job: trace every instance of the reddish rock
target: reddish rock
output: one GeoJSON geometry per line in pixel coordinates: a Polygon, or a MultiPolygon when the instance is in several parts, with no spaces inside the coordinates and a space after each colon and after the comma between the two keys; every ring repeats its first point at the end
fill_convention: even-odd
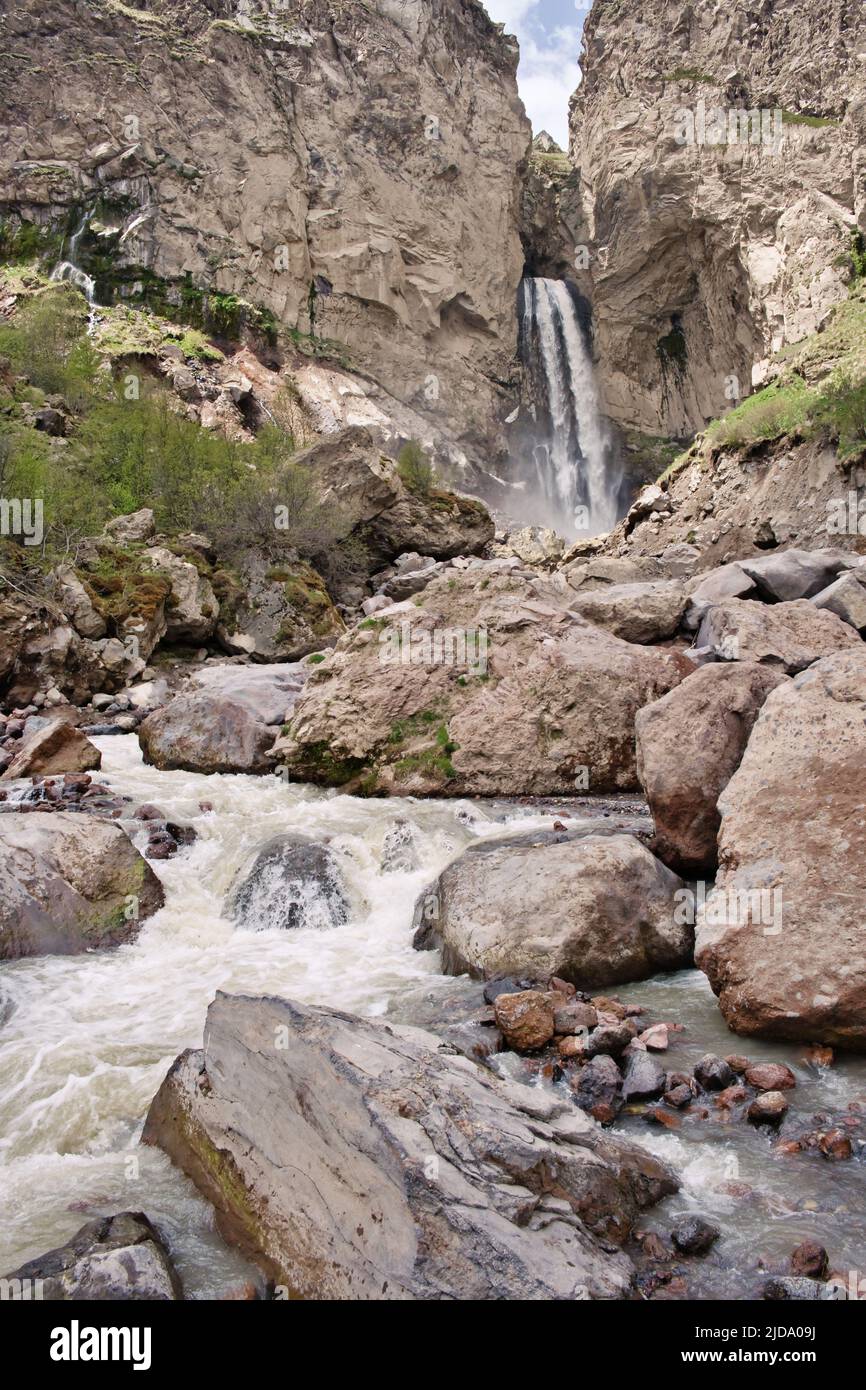
{"type": "Polygon", "coordinates": [[[544,1046],[554,1037],[554,1010],[545,994],[539,991],[530,990],[515,994],[500,994],[494,1002],[495,1019],[508,1045],[519,1051],[534,1051],[544,1046]]]}
{"type": "Polygon", "coordinates": [[[744,1102],[749,1096],[749,1090],[742,1084],[735,1084],[716,1094],[715,1101],[717,1106],[728,1109],[744,1102]]]}
{"type": "Polygon", "coordinates": [[[646,1029],[638,1035],[638,1039],[649,1051],[666,1051],[669,1045],[669,1037],[667,1025],[661,1022],[646,1029]]]}
{"type": "Polygon", "coordinates": [[[665,1092],[663,1099],[668,1106],[677,1109],[682,1109],[689,1105],[693,1098],[691,1090],[688,1085],[679,1085],[665,1092]]]}
{"type": "Polygon", "coordinates": [[[762,1063],[749,1066],[745,1072],[745,1079],[748,1084],[760,1091],[780,1091],[796,1087],[796,1079],[792,1070],[784,1064],[772,1063],[762,1063]]]}
{"type": "Polygon", "coordinates": [[[826,1279],[829,1263],[828,1253],[824,1247],[814,1241],[806,1240],[795,1247],[791,1255],[790,1262],[791,1272],[796,1276],[803,1276],[820,1280],[826,1279]]]}
{"type": "Polygon", "coordinates": [[[819,1138],[818,1146],[822,1154],[827,1158],[834,1161],[843,1161],[851,1158],[853,1151],[850,1137],[842,1129],[837,1127],[823,1133],[819,1138]]]}
{"type": "Polygon", "coordinates": [[[597,1012],[591,1005],[574,1000],[569,1000],[566,1004],[554,1005],[554,1020],[555,1032],[560,1035],[577,1033],[581,1029],[589,1030],[595,1028],[598,1022],[597,1012]]]}
{"type": "Polygon", "coordinates": [[[779,1124],[788,1110],[789,1103],[783,1094],[779,1091],[767,1091],[758,1096],[751,1104],[748,1111],[748,1119],[754,1123],[779,1124]]]}
{"type": "Polygon", "coordinates": [[[744,1074],[748,1068],[752,1066],[750,1059],[739,1054],[730,1054],[725,1057],[725,1060],[733,1072],[739,1075],[744,1074]]]}

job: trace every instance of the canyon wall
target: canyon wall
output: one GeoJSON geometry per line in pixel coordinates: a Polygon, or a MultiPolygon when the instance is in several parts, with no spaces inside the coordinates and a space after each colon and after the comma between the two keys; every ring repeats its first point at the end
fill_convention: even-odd
{"type": "Polygon", "coordinates": [[[583,81],[571,105],[571,157],[578,171],[583,224],[574,234],[587,248],[588,264],[573,277],[594,305],[596,346],[609,414],[622,423],[658,435],[689,436],[763,380],[769,354],[820,329],[833,305],[845,298],[852,271],[852,239],[866,228],[866,12],[860,0],[734,0],[730,3],[596,0],[584,30],[583,81]],[[725,125],[713,122],[713,108],[725,111],[725,125]],[[763,112],[763,123],[734,113],[763,112]]]}
{"type": "Polygon", "coordinates": [[[209,295],[233,312],[235,296],[253,306],[260,322],[343,344],[351,367],[449,431],[470,456],[496,454],[500,420],[511,410],[516,338],[515,298],[523,261],[519,232],[520,176],[531,133],[516,87],[517,47],[473,0],[152,0],[140,10],[115,0],[0,3],[0,130],[0,220],[20,233],[20,218],[54,235],[93,211],[80,247],[100,293],[182,314],[209,295]]]}

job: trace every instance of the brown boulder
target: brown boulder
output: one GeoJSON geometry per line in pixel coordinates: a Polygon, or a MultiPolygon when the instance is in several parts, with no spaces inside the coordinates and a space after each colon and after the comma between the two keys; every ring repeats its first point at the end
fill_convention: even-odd
{"type": "Polygon", "coordinates": [[[756,601],[731,598],[711,607],[703,618],[695,646],[711,648],[718,660],[760,662],[792,674],[801,671],[819,659],[848,648],[857,649],[861,640],[856,631],[832,612],[818,608],[806,599],[767,605],[756,601]]]}
{"type": "Polygon", "coordinates": [[[686,878],[712,874],[717,866],[716,841],[720,819],[716,802],[740,762],[756,718],[769,692],[786,678],[780,672],[751,662],[712,663],[699,669],[662,698],[638,711],[636,719],[637,769],[655,820],[654,852],[667,864],[686,878]]]}
{"type": "Polygon", "coordinates": [[[533,1051],[545,1046],[553,1037],[555,1029],[553,1007],[548,996],[540,991],[528,990],[519,993],[498,995],[494,1004],[495,1019],[508,1045],[518,1051],[533,1051]]]}
{"type": "Polygon", "coordinates": [[[2,775],[0,782],[29,776],[96,771],[101,767],[101,752],[69,721],[63,718],[52,721],[23,740],[12,762],[2,775]]]}

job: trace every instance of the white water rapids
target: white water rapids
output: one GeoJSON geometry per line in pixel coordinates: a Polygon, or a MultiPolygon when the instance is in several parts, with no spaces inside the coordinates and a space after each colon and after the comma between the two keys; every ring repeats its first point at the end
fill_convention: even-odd
{"type": "MultiPolygon", "coordinates": [[[[412,949],[411,915],[418,892],[475,836],[502,833],[503,823],[469,802],[361,800],[268,777],[161,772],[142,763],[136,736],[96,738],[104,759],[99,779],[138,802],[153,801],[174,821],[195,825],[199,839],[173,859],[152,864],[165,886],[166,906],[144,924],[136,941],[112,951],[78,956],[49,956],[9,963],[0,969],[0,998],[10,997],[15,1008],[0,1029],[0,1163],[0,1275],[70,1238],[86,1219],[122,1209],[143,1210],[166,1232],[188,1294],[212,1297],[246,1267],[215,1235],[210,1208],[161,1153],[137,1143],[148,1105],[178,1052],[201,1045],[205,1012],[216,991],[276,994],[380,1016],[392,1000],[426,982],[433,990],[454,984],[438,974],[438,954],[412,949]],[[237,873],[268,838],[291,830],[328,842],[341,861],[354,905],[348,923],[329,930],[242,930],[222,915],[225,897],[237,873]],[[381,872],[383,837],[400,817],[413,825],[420,867],[413,871],[381,872]],[[201,812],[199,802],[211,802],[214,812],[201,812]]],[[[513,808],[508,828],[549,827],[551,818],[513,808]]]]}
{"type": "MultiPolygon", "coordinates": [[[[87,1219],[122,1210],[142,1210],[163,1230],[189,1297],[217,1297],[249,1278],[248,1266],[216,1235],[211,1208],[160,1151],[139,1146],[139,1133],[150,1102],[179,1051],[201,1045],[206,1010],[216,991],[275,994],[376,1017],[396,1009],[402,1018],[426,1026],[457,983],[439,974],[439,953],[413,951],[411,921],[416,896],[472,839],[551,825],[551,812],[502,802],[358,799],[269,777],[213,776],[161,771],[143,765],[135,735],[96,739],[104,758],[99,778],[121,794],[158,805],[172,821],[195,825],[198,840],[171,860],[153,863],[165,887],[166,903],[128,946],[81,956],[50,956],[5,963],[0,968],[0,1021],[6,1000],[14,1005],[0,1028],[0,1275],[68,1240],[87,1219]],[[258,848],[276,834],[295,831],[327,843],[341,863],[351,899],[349,919],[333,929],[243,930],[223,915],[226,893],[258,848]],[[382,871],[382,848],[398,820],[411,827],[419,867],[382,871]]],[[[744,1122],[730,1126],[722,1113],[672,1132],[658,1131],[641,1114],[625,1115],[618,1127],[674,1163],[683,1175],[683,1192],[641,1219],[664,1232],[681,1210],[699,1210],[723,1227],[721,1252],[691,1266],[699,1297],[751,1297],[760,1256],[783,1262],[798,1239],[815,1238],[827,1245],[835,1268],[866,1270],[862,1159],[833,1165],[817,1155],[774,1158],[770,1138],[744,1122]]],[[[689,1070],[704,1052],[745,1052],[755,1060],[786,1061],[796,1072],[799,1086],[788,1095],[806,1123],[818,1109],[839,1110],[858,1095],[866,1106],[866,1058],[840,1058],[830,1071],[805,1065],[802,1049],[735,1038],[727,1031],[704,978],[695,970],[619,988],[615,993],[687,1028],[663,1059],[666,1067],[689,1070]]],[[[520,1075],[523,1064],[515,1054],[503,1054],[502,1070],[520,1075]]]]}

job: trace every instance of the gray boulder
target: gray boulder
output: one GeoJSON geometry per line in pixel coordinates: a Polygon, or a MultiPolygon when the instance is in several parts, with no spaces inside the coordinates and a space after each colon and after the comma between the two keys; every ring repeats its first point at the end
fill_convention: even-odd
{"type": "Polygon", "coordinates": [[[858,634],[833,613],[818,609],[806,599],[769,605],[746,600],[729,599],[710,608],[702,621],[695,644],[699,648],[709,648],[718,661],[752,661],[776,667],[792,675],[803,670],[817,660],[839,650],[860,646],[858,634]]]}
{"type": "Polygon", "coordinates": [[[25,1296],[50,1301],[171,1301],[183,1298],[181,1283],[162,1237],[143,1213],[124,1212],[108,1217],[101,1217],[84,1225],[68,1243],[30,1261],[4,1277],[14,1287],[18,1281],[25,1296]]]}
{"type": "Polygon", "coordinates": [[[331,850],[304,836],[285,834],[273,838],[257,852],[254,863],[231,891],[227,906],[228,913],[239,926],[252,930],[304,928],[322,929],[346,923],[349,916],[349,900],[339,862],[331,850]]]}
{"type": "Polygon", "coordinates": [[[809,598],[823,590],[850,561],[851,557],[842,552],[829,550],[811,552],[794,548],[736,562],[744,573],[755,582],[760,597],[773,602],[787,602],[809,598]]]}
{"type": "Polygon", "coordinates": [[[259,1261],[291,1296],[309,1300],[557,1300],[626,1297],[632,1287],[633,1269],[619,1247],[644,1208],[677,1188],[666,1166],[630,1144],[607,1137],[566,1099],[503,1080],[421,1031],[273,998],[219,996],[209,1008],[203,1051],[185,1053],[176,1061],[153,1102],[145,1124],[143,1142],[160,1145],[215,1206],[220,1231],[259,1261]]]}

